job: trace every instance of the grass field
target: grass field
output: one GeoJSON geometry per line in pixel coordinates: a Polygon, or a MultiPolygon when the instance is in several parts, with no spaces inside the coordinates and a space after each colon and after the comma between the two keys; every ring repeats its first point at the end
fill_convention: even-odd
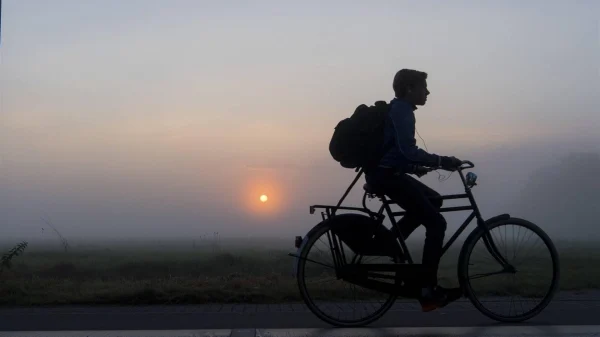
{"type": "MultiPolygon", "coordinates": [[[[268,303],[300,300],[296,281],[292,274],[293,258],[286,255],[293,250],[291,241],[288,249],[281,247],[270,249],[243,246],[229,247],[224,246],[216,250],[212,246],[190,248],[139,246],[130,249],[125,247],[99,248],[72,247],[68,252],[52,249],[30,249],[14,259],[12,268],[4,270],[0,276],[0,305],[87,304],[118,304],[218,303],[229,302],[268,303]]],[[[593,244],[571,243],[557,244],[561,258],[561,290],[578,290],[600,288],[600,250],[593,244]]],[[[442,261],[440,269],[440,282],[445,285],[457,285],[455,263],[458,251],[450,250],[442,261]]],[[[500,279],[485,285],[484,293],[495,294],[507,284],[500,279]]],[[[420,259],[419,246],[411,246],[417,259],[420,259]]],[[[537,280],[534,274],[530,278],[530,285],[535,288],[537,280]]]]}

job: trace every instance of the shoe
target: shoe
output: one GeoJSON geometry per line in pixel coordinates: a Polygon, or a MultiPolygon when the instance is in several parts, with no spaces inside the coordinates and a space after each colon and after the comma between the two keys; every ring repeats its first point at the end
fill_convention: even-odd
{"type": "Polygon", "coordinates": [[[443,308],[450,303],[462,297],[463,293],[460,288],[454,288],[446,289],[439,286],[431,288],[424,288],[421,295],[419,299],[423,312],[427,312],[435,310],[439,308],[443,308]]]}

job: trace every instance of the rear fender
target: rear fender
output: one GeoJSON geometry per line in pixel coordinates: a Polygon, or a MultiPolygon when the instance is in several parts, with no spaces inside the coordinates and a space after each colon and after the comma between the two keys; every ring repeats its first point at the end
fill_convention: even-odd
{"type": "Polygon", "coordinates": [[[360,226],[372,226],[373,230],[389,231],[386,227],[382,225],[381,221],[377,221],[370,217],[365,215],[353,213],[349,213],[345,214],[339,214],[324,220],[316,225],[304,236],[300,245],[297,249],[292,272],[294,277],[297,275],[298,268],[302,251],[304,250],[310,238],[311,238],[324,227],[329,227],[334,231],[336,231],[348,224],[360,224],[360,226]]]}
{"type": "Polygon", "coordinates": [[[313,227],[308,232],[302,239],[300,246],[297,248],[293,264],[292,277],[296,277],[300,261],[301,253],[305,247],[309,239],[319,230],[323,227],[328,225],[331,218],[324,220],[313,227]]]}

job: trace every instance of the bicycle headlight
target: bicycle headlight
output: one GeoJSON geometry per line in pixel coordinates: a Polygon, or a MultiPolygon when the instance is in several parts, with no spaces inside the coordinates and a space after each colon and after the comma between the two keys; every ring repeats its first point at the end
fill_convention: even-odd
{"type": "Polygon", "coordinates": [[[477,176],[476,174],[472,172],[468,172],[466,176],[466,181],[468,186],[471,187],[476,185],[477,176]]]}

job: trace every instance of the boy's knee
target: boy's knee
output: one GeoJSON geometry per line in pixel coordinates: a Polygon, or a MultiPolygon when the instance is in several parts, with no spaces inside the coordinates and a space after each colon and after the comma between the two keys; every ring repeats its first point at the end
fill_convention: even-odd
{"type": "Polygon", "coordinates": [[[434,215],[434,219],[426,229],[429,233],[430,231],[432,235],[438,236],[439,235],[444,236],[445,232],[447,228],[447,223],[444,217],[439,213],[438,213],[434,215]]]}
{"type": "Polygon", "coordinates": [[[434,191],[432,192],[432,197],[430,197],[430,201],[432,205],[433,206],[437,209],[441,208],[443,204],[443,200],[441,195],[438,193],[434,191]]]}

